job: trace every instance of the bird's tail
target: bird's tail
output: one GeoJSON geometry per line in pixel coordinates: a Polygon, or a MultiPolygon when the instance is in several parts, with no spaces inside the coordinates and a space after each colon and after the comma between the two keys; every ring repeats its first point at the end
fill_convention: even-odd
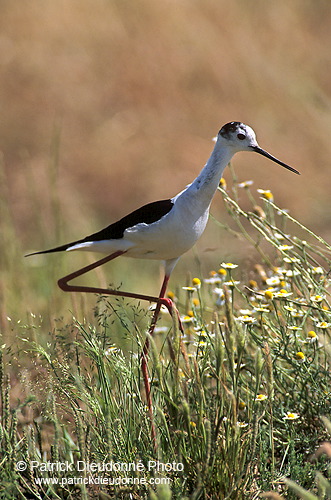
{"type": "Polygon", "coordinates": [[[25,255],[25,257],[42,254],[57,252],[65,251],[76,244],[78,242],[73,242],[71,243],[65,244],[60,246],[49,249],[48,250],[33,252],[25,255]]]}

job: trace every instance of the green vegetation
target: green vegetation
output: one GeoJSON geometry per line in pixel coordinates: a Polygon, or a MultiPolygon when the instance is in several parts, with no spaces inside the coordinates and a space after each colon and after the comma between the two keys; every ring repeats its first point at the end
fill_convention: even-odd
{"type": "Polygon", "coordinates": [[[189,285],[170,293],[181,314],[185,333],[182,337],[176,324],[164,313],[151,344],[149,364],[157,439],[156,453],[150,435],[150,423],[144,398],[139,359],[150,314],[143,305],[118,299],[96,298],[94,318],[72,317],[70,325],[60,319],[49,336],[42,326],[12,322],[13,333],[20,338],[19,346],[2,345],[1,392],[1,498],[71,499],[82,498],[149,498],[153,499],[206,498],[224,499],[283,498],[325,499],[330,497],[330,391],[330,340],[331,318],[328,286],[331,257],[330,246],[277,206],[270,191],[262,191],[257,198],[250,182],[237,183],[235,176],[229,190],[222,180],[219,194],[230,217],[226,227],[215,219],[209,223],[229,231],[241,241],[245,238],[253,245],[250,264],[222,263],[207,276],[194,277],[189,285]],[[252,204],[248,211],[240,208],[247,200],[252,204]],[[120,348],[118,338],[125,339],[120,348]]]}
{"type": "MultiPolygon", "coordinates": [[[[184,338],[166,314],[160,319],[149,359],[158,447],[154,453],[139,361],[151,315],[147,303],[59,292],[55,280],[94,259],[90,254],[53,255],[23,259],[24,253],[49,247],[92,233],[146,202],[174,195],[191,180],[212,150],[211,137],[228,120],[244,120],[256,130],[261,146],[300,170],[303,175],[294,179],[250,154],[236,157],[240,178],[261,178],[274,192],[276,201],[330,242],[329,125],[331,87],[327,69],[330,56],[331,1],[325,0],[262,1],[186,0],[170,2],[107,0],[1,2],[0,69],[1,74],[0,167],[0,344],[1,348],[0,399],[0,498],[38,499],[121,498],[193,499],[330,498],[330,246],[277,207],[268,191],[257,194],[255,187],[237,182],[217,194],[209,227],[195,250],[181,259],[171,280],[173,297],[183,318],[184,338]],[[89,462],[93,464],[132,464],[133,470],[87,470],[77,465],[89,462]],[[108,485],[86,480],[102,477],[108,485]],[[125,484],[124,478],[132,478],[138,485],[125,484]]],[[[157,294],[158,263],[119,260],[83,280],[145,293],[157,294]]]]}

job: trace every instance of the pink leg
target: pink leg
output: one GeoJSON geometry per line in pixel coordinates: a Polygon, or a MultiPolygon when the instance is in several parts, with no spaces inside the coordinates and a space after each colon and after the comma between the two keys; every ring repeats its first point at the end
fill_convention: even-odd
{"type": "MultiPolygon", "coordinates": [[[[178,310],[170,299],[164,297],[165,295],[170,276],[166,274],[160,291],[159,298],[156,304],[156,307],[154,312],[149,330],[149,335],[153,336],[155,328],[160,312],[162,305],[166,306],[172,318],[175,310],[177,317],[181,331],[183,332],[183,329],[178,310]]],[[[148,405],[150,416],[152,420],[153,417],[152,403],[151,394],[151,389],[148,374],[147,361],[148,357],[149,345],[149,341],[147,337],[144,345],[142,353],[141,366],[143,374],[145,389],[148,405]]],[[[155,429],[153,425],[152,430],[152,437],[155,450],[156,448],[156,438],[155,429]]]]}
{"type": "Polygon", "coordinates": [[[183,329],[178,310],[171,299],[165,297],[165,295],[170,276],[171,275],[165,275],[163,283],[160,291],[159,298],[153,316],[149,330],[149,335],[153,335],[154,331],[158,318],[162,305],[164,305],[168,310],[172,317],[174,312],[176,313],[180,329],[183,334],[183,329]]]}
{"type": "MultiPolygon", "coordinates": [[[[160,311],[162,305],[166,306],[172,316],[175,309],[182,330],[178,312],[171,300],[164,297],[167,287],[169,279],[168,275],[165,276],[160,292],[159,297],[150,296],[146,295],[107,289],[77,285],[70,285],[69,282],[74,279],[124,254],[124,251],[118,251],[76,271],[58,280],[58,285],[63,291],[74,292],[81,292],[128,297],[142,300],[146,300],[150,302],[156,302],[156,307],[149,330],[149,334],[153,335],[155,327],[160,311]]],[[[157,447],[156,440],[156,435],[154,423],[150,384],[149,380],[147,363],[149,343],[147,338],[144,345],[142,354],[141,365],[148,408],[151,421],[151,436],[155,451],[157,447]]]]}
{"type": "MultiPolygon", "coordinates": [[[[153,335],[162,305],[164,305],[168,310],[172,317],[175,310],[177,317],[179,324],[179,326],[183,334],[183,329],[178,310],[177,309],[171,299],[165,298],[165,295],[170,276],[166,274],[161,288],[159,296],[153,316],[149,330],[149,335],[153,336],[153,335]]],[[[143,350],[143,358],[145,357],[147,358],[149,347],[149,342],[147,338],[143,350]]]]}
{"type": "Polygon", "coordinates": [[[150,302],[156,302],[156,306],[149,331],[149,335],[153,335],[155,327],[160,311],[162,305],[165,305],[172,316],[175,309],[179,321],[180,329],[183,331],[178,311],[171,300],[164,297],[170,276],[166,274],[158,297],[116,290],[106,289],[95,287],[91,287],[79,285],[72,285],[68,283],[78,277],[124,254],[124,251],[118,251],[97,261],[74,272],[69,274],[58,280],[58,285],[63,291],[72,292],[77,292],[94,293],[98,294],[119,296],[133,298],[142,300],[146,300],[150,302]]]}
{"type": "Polygon", "coordinates": [[[96,287],[92,287],[77,285],[71,285],[67,283],[78,277],[83,275],[92,270],[122,255],[126,253],[125,251],[118,251],[101,259],[72,273],[67,275],[59,280],[58,281],[58,285],[63,291],[74,292],[81,292],[120,296],[134,298],[153,302],[157,302],[160,298],[151,296],[121,291],[117,290],[105,289],[96,287]]]}
{"type": "Polygon", "coordinates": [[[153,316],[149,330],[149,335],[153,335],[154,331],[157,321],[161,308],[162,305],[166,305],[171,315],[173,308],[173,304],[171,300],[169,299],[164,299],[164,298],[169,280],[170,276],[166,275],[165,275],[163,283],[160,292],[159,297],[153,316]]]}
{"type": "MultiPolygon", "coordinates": [[[[150,339],[146,338],[143,349],[142,354],[141,361],[141,365],[144,381],[146,396],[150,415],[152,415],[152,410],[151,389],[148,374],[148,370],[147,363],[149,347],[149,340],[150,339]]],[[[170,277],[166,275],[164,279],[156,306],[148,333],[152,336],[155,328],[160,311],[162,305],[167,286],[170,277]]],[[[172,300],[167,305],[170,315],[172,312],[172,300]]],[[[156,436],[157,435],[151,436],[156,440],[156,436]]],[[[156,444],[155,440],[154,443],[156,444]]]]}

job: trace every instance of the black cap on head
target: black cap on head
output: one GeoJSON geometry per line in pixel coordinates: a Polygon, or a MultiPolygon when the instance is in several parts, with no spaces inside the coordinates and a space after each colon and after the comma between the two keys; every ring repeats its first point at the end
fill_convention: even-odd
{"type": "Polygon", "coordinates": [[[234,121],[226,124],[220,129],[219,134],[226,139],[230,137],[230,135],[234,133],[239,129],[241,125],[244,125],[240,122],[236,122],[234,121]]]}

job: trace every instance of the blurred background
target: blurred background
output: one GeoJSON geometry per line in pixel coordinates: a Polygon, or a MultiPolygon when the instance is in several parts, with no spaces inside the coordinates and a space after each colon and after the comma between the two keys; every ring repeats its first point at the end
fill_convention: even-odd
{"type": "MultiPolygon", "coordinates": [[[[254,188],[271,189],[279,206],[290,209],[293,216],[330,241],[331,237],[330,223],[331,87],[331,3],[327,0],[280,0],[276,2],[233,0],[140,0],[132,2],[125,0],[22,0],[18,2],[0,1],[0,56],[1,244],[1,327],[7,331],[13,321],[28,313],[56,318],[72,307],[72,299],[56,287],[57,278],[96,258],[87,254],[54,255],[41,258],[22,259],[25,253],[50,247],[82,237],[107,225],[144,203],[173,196],[194,179],[206,161],[213,147],[212,138],[227,121],[242,121],[254,127],[261,146],[280,159],[300,170],[302,175],[296,176],[258,155],[240,153],[232,160],[239,180],[254,180],[254,188]]],[[[239,246],[227,233],[215,235],[216,227],[210,227],[195,249],[182,259],[172,279],[177,284],[189,270],[194,274],[208,256],[204,272],[225,260],[235,262],[242,258],[239,246]]],[[[155,294],[158,290],[159,264],[124,260],[108,267],[100,279],[103,284],[118,280],[127,288],[155,294]]],[[[222,205],[216,198],[212,212],[222,220],[222,205]]]]}

